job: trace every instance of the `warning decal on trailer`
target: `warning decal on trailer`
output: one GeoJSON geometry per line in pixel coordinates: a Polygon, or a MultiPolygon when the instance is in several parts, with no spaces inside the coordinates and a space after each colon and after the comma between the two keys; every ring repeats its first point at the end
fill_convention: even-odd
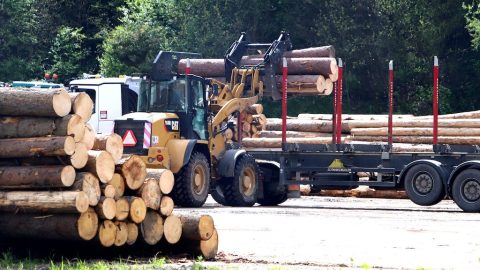
{"type": "Polygon", "coordinates": [[[132,130],[127,130],[124,135],[123,138],[123,145],[127,147],[131,147],[136,145],[137,144],[137,140],[132,130]]]}

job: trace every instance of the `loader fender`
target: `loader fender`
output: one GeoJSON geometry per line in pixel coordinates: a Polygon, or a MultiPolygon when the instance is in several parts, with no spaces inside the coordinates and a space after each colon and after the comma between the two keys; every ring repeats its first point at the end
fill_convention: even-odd
{"type": "Polygon", "coordinates": [[[444,168],[442,167],[442,163],[438,161],[434,160],[423,159],[421,160],[417,160],[410,163],[402,170],[400,174],[397,182],[403,185],[405,176],[410,168],[411,168],[416,165],[423,164],[429,165],[430,166],[434,168],[438,172],[442,179],[441,180],[444,186],[445,190],[447,190],[447,178],[448,174],[444,168]]]}
{"type": "Polygon", "coordinates": [[[467,169],[480,169],[480,160],[470,160],[472,161],[467,161],[462,163],[455,167],[455,168],[450,174],[447,182],[448,186],[448,194],[451,195],[451,186],[452,186],[455,179],[458,175],[458,174],[467,169]]]}
{"type": "Polygon", "coordinates": [[[222,177],[234,177],[234,173],[236,162],[239,158],[246,154],[246,151],[243,149],[231,149],[226,151],[219,161],[218,168],[218,174],[222,177]]]}
{"type": "Polygon", "coordinates": [[[178,173],[183,166],[188,163],[189,159],[198,140],[171,140],[165,145],[168,149],[170,156],[170,170],[174,173],[178,173]]]}

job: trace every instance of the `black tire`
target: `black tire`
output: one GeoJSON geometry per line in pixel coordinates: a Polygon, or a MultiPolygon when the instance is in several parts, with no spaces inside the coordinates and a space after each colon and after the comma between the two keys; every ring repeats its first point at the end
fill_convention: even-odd
{"type": "Polygon", "coordinates": [[[476,169],[467,169],[459,174],[454,180],[452,188],[452,197],[455,202],[463,211],[468,212],[480,212],[480,170],[476,169]]]}
{"type": "Polygon", "coordinates": [[[228,204],[225,198],[222,184],[217,182],[218,183],[212,183],[211,190],[210,188],[210,193],[213,199],[218,203],[225,206],[228,206],[228,204]]]}
{"type": "Polygon", "coordinates": [[[172,193],[173,200],[177,205],[185,207],[201,207],[207,199],[210,187],[210,169],[207,158],[201,152],[193,152],[189,161],[180,171],[177,175],[174,187],[172,193]]]}
{"type": "Polygon", "coordinates": [[[405,190],[410,200],[419,205],[426,206],[430,206],[436,204],[442,200],[445,196],[445,191],[441,177],[437,170],[433,167],[429,165],[425,164],[419,164],[410,168],[407,172],[405,178],[404,184],[405,190]]]}
{"type": "Polygon", "coordinates": [[[268,191],[264,189],[264,197],[262,198],[258,198],[257,201],[260,205],[265,206],[276,206],[286,201],[288,198],[287,192],[285,188],[282,189],[284,190],[275,192],[268,191]]]}
{"type": "Polygon", "coordinates": [[[226,178],[223,184],[223,189],[224,195],[227,205],[234,206],[252,206],[256,203],[259,180],[258,173],[258,167],[253,157],[249,155],[244,155],[236,162],[233,178],[226,178]]]}

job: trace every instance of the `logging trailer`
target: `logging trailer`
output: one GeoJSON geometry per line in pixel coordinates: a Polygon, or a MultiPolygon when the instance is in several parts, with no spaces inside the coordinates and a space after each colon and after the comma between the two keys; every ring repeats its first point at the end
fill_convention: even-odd
{"type": "Polygon", "coordinates": [[[249,106],[255,104],[263,96],[280,99],[280,92],[276,85],[275,75],[281,65],[282,54],[292,47],[288,33],[282,32],[278,38],[271,43],[250,43],[244,32],[225,53],[225,73],[226,83],[213,79],[207,79],[190,73],[190,60],[201,58],[201,54],[193,53],[160,51],[153,63],[152,70],[148,76],[144,76],[140,84],[137,112],[124,115],[116,119],[114,125],[114,132],[123,136],[124,154],[135,154],[141,156],[149,168],[169,168],[175,175],[175,184],[172,194],[174,201],[181,206],[198,207],[203,205],[209,193],[222,204],[236,206],[252,206],[262,197],[258,166],[254,159],[236,143],[226,143],[222,133],[227,129],[233,129],[230,119],[237,118],[240,125],[242,118],[238,115],[249,106]],[[262,63],[254,65],[240,65],[241,58],[251,50],[264,50],[265,54],[262,63]],[[178,71],[179,64],[182,59],[187,61],[184,75],[178,71]]]}
{"type": "Polygon", "coordinates": [[[290,197],[300,197],[299,184],[309,184],[321,189],[351,189],[363,184],[378,189],[405,189],[408,196],[414,203],[426,206],[433,205],[448,197],[452,198],[463,211],[470,212],[480,212],[480,145],[454,145],[438,144],[438,60],[435,56],[434,64],[433,123],[432,152],[428,153],[418,152],[394,152],[392,147],[393,105],[393,61],[389,65],[390,80],[389,87],[389,108],[388,143],[375,145],[357,144],[341,144],[342,82],[342,68],[339,64],[339,77],[334,97],[334,108],[332,117],[333,125],[332,144],[303,144],[286,142],[286,101],[285,86],[283,86],[282,105],[282,149],[247,149],[248,153],[256,159],[270,161],[260,164],[262,173],[261,178],[263,185],[264,204],[275,205],[281,203],[290,197]],[[359,172],[368,173],[369,177],[363,178],[358,178],[359,172]]]}

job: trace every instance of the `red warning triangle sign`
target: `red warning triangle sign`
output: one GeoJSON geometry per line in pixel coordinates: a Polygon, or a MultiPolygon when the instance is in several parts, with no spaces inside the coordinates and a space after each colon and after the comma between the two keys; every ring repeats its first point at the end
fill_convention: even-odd
{"type": "Polygon", "coordinates": [[[135,146],[137,144],[137,140],[132,130],[127,130],[124,135],[123,138],[123,145],[127,147],[135,146]]]}

